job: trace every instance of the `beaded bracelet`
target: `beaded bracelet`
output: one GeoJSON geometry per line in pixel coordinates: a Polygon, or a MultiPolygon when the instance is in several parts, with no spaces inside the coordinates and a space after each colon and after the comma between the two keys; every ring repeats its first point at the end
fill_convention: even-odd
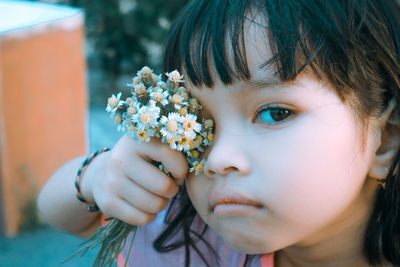
{"type": "Polygon", "coordinates": [[[106,147],[102,149],[95,152],[85,159],[80,169],[78,170],[75,182],[75,187],[77,192],[76,195],[77,199],[83,204],[87,211],[91,212],[95,212],[100,210],[96,204],[92,205],[91,205],[83,198],[80,187],[81,178],[87,167],[94,158],[98,155],[102,153],[110,150],[110,149],[106,147]]]}

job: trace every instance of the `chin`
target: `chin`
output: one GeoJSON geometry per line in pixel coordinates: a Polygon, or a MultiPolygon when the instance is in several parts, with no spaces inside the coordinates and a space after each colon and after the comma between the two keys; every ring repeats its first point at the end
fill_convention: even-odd
{"type": "Polygon", "coordinates": [[[235,238],[223,238],[226,243],[232,248],[237,251],[241,253],[248,254],[264,254],[269,253],[274,251],[274,249],[268,247],[264,242],[255,240],[254,239],[250,240],[247,240],[243,238],[237,238],[239,237],[235,238]]]}

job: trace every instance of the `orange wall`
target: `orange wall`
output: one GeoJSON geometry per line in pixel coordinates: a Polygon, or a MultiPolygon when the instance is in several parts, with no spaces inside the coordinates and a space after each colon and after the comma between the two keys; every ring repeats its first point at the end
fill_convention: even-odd
{"type": "Polygon", "coordinates": [[[86,149],[86,113],[87,101],[85,81],[85,64],[83,54],[83,35],[82,24],[74,29],[64,29],[55,25],[53,21],[53,25],[49,25],[36,32],[29,33],[30,29],[23,29],[24,33],[10,33],[0,36],[0,161],[1,203],[3,213],[0,218],[3,228],[3,233],[10,235],[16,234],[20,225],[24,219],[24,215],[21,210],[30,200],[35,199],[38,192],[54,171],[68,160],[76,156],[84,154],[86,149]]]}

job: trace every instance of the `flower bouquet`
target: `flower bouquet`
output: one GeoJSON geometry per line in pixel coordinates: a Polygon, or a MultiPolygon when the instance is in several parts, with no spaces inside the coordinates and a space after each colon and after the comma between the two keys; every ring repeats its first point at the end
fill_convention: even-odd
{"type": "MultiPolygon", "coordinates": [[[[200,158],[200,154],[204,151],[205,147],[210,146],[214,137],[214,124],[211,119],[199,118],[199,111],[203,108],[196,98],[190,97],[188,89],[183,84],[183,76],[176,70],[166,74],[168,80],[162,81],[162,75],[155,75],[150,68],[145,66],[137,74],[133,79],[131,84],[127,85],[131,87],[131,95],[124,100],[121,99],[121,93],[111,96],[108,100],[106,110],[111,116],[117,125],[119,131],[126,132],[135,142],[148,142],[153,138],[159,138],[161,142],[169,144],[170,148],[182,152],[185,156],[190,167],[188,172],[195,172],[196,175],[203,171],[206,160],[200,158]]],[[[126,244],[128,234],[133,233],[132,242],[129,247],[132,247],[137,226],[127,224],[119,220],[110,218],[110,222],[105,226],[100,227],[98,232],[84,243],[84,247],[78,252],[83,254],[89,249],[101,244],[101,247],[93,266],[110,266],[117,261],[118,256],[126,244]]],[[[170,175],[160,162],[152,162],[166,173],[170,175]]]]}

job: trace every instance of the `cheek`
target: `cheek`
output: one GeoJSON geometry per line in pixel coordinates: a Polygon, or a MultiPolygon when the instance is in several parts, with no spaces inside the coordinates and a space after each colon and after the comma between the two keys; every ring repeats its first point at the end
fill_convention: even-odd
{"type": "Polygon", "coordinates": [[[213,183],[209,181],[209,179],[203,175],[194,175],[193,173],[188,176],[186,183],[186,188],[190,199],[193,205],[203,220],[207,220],[208,208],[208,193],[211,189],[213,183]]]}
{"type": "Polygon", "coordinates": [[[343,114],[338,114],[340,121],[332,121],[322,124],[315,123],[315,120],[304,120],[286,131],[282,131],[275,141],[269,143],[270,156],[268,152],[258,163],[262,169],[270,186],[264,186],[268,192],[258,192],[265,196],[266,201],[270,206],[273,213],[279,217],[284,217],[285,220],[311,226],[322,225],[337,216],[356,198],[362,187],[367,171],[367,160],[360,150],[359,138],[351,118],[343,114]]]}

